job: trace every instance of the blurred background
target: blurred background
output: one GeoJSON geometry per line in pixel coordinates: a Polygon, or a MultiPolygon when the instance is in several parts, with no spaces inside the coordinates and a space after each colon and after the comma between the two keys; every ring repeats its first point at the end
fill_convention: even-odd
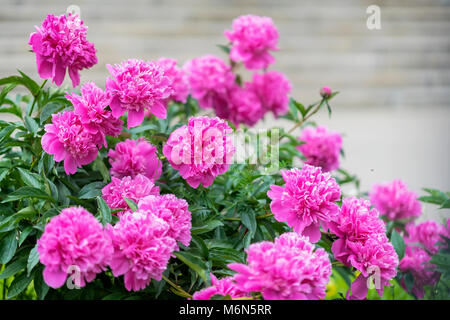
{"type": "MultiPolygon", "coordinates": [[[[346,158],[342,160],[342,167],[360,177],[362,190],[369,190],[373,183],[400,178],[422,196],[422,186],[450,191],[449,157],[450,78],[450,0],[298,0],[237,0],[233,1],[217,0],[102,0],[98,1],[62,0],[0,0],[0,77],[15,73],[17,67],[38,80],[33,52],[29,52],[28,37],[49,13],[60,15],[71,5],[80,6],[82,18],[89,27],[88,38],[97,47],[99,63],[90,70],[82,71],[82,81],[95,81],[102,87],[107,75],[105,64],[118,63],[127,58],[156,59],[162,56],[177,58],[181,64],[191,58],[208,53],[225,56],[216,45],[227,43],[222,31],[230,27],[233,19],[242,14],[266,15],[272,17],[280,33],[279,51],[275,53],[277,61],[271,68],[286,73],[294,85],[293,96],[305,105],[319,100],[319,87],[326,85],[341,93],[332,100],[333,113],[330,119],[324,109],[316,118],[317,122],[343,134],[346,158]],[[366,10],[372,4],[381,8],[381,30],[369,30],[366,25],[369,15],[366,10]]],[[[285,122],[267,117],[258,127],[291,126],[285,122]]],[[[436,207],[426,206],[424,218],[438,217],[436,207]]],[[[440,211],[441,218],[450,214],[440,211]]]]}

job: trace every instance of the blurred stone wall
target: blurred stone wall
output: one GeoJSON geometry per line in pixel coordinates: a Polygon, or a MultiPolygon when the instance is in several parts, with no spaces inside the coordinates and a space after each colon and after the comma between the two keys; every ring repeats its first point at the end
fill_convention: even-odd
{"type": "MultiPolygon", "coordinates": [[[[306,104],[317,100],[320,86],[327,85],[341,92],[333,101],[333,115],[330,120],[325,112],[319,115],[318,121],[344,134],[345,158],[342,166],[361,177],[363,189],[367,190],[375,182],[402,178],[418,193],[423,186],[450,190],[449,154],[450,84],[450,0],[444,0],[271,0],[211,0],[126,0],[82,0],[0,0],[0,77],[14,73],[17,67],[37,79],[34,57],[27,44],[29,35],[48,13],[62,14],[70,4],[79,6],[85,23],[89,26],[88,39],[93,42],[98,50],[99,65],[82,73],[82,81],[97,81],[102,87],[106,76],[105,63],[117,63],[128,58],[156,59],[162,56],[177,58],[181,62],[206,53],[223,54],[215,45],[226,43],[223,32],[236,16],[248,13],[271,16],[279,29],[281,50],[276,53],[277,63],[271,67],[286,73],[294,85],[294,97],[306,104]],[[381,30],[370,30],[366,27],[367,7],[374,4],[381,8],[381,30]]],[[[275,119],[268,117],[259,127],[275,125],[275,119]]],[[[431,207],[426,213],[433,216],[436,211],[431,207]]],[[[280,121],[280,125],[287,126],[286,122],[280,121]]]]}

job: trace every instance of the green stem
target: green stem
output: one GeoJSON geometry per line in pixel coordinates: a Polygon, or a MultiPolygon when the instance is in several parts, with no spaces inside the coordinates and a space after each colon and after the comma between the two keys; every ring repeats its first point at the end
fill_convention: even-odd
{"type": "MultiPolygon", "coordinates": [[[[319,111],[321,107],[326,100],[327,99],[322,99],[321,101],[317,102],[312,105],[313,106],[317,105],[317,106],[313,111],[313,112],[309,114],[304,118],[298,121],[287,133],[288,134],[292,133],[293,131],[302,125],[310,118],[319,111]]],[[[279,140],[281,140],[284,136],[285,135],[281,135],[279,140]]]]}
{"type": "Polygon", "coordinates": [[[38,91],[34,97],[34,100],[29,112],[28,116],[31,116],[33,112],[34,107],[40,94],[41,90],[44,86],[46,84],[47,80],[44,80],[40,87],[39,87],[38,91]]]}
{"type": "Polygon", "coordinates": [[[192,298],[192,295],[188,293],[179,286],[174,283],[170,280],[164,275],[162,275],[162,278],[170,285],[175,289],[180,292],[187,296],[187,297],[192,298]]]}

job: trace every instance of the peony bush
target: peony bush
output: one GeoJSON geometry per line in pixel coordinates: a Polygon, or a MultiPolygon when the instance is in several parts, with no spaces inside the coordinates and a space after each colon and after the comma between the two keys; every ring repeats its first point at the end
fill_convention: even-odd
{"type": "Polygon", "coordinates": [[[320,89],[317,102],[306,106],[291,97],[292,86],[286,75],[271,69],[276,60],[272,53],[278,49],[278,31],[271,18],[247,15],[236,18],[224,35],[228,43],[220,46],[223,57],[208,54],[180,64],[174,59],[164,57],[149,61],[132,59],[105,66],[109,74],[104,83],[81,82],[80,73],[97,63],[97,49],[88,39],[87,28],[77,15],[48,15],[29,37],[30,49],[36,60],[37,75],[44,80],[37,82],[24,73],[0,79],[0,112],[12,115],[14,120],[0,120],[0,294],[2,299],[180,299],[204,300],[448,299],[450,284],[450,222],[417,221],[423,211],[421,201],[438,205],[440,210],[450,209],[450,193],[428,188],[421,198],[399,179],[374,185],[369,192],[360,191],[358,178],[340,167],[344,141],[340,134],[315,123],[312,118],[317,112],[331,111],[330,103],[337,93],[327,86],[320,89]],[[267,112],[291,122],[291,127],[256,130],[253,126],[266,117],[267,112]],[[73,88],[62,86],[67,72],[73,88]],[[244,80],[243,68],[250,76],[244,80]]]}

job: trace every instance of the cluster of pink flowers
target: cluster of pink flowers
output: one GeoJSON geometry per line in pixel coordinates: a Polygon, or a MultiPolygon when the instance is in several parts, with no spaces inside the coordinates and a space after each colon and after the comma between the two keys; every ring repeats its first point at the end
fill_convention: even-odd
{"type": "MultiPolygon", "coordinates": [[[[173,92],[169,99],[177,102],[186,103],[190,88],[189,89],[189,84],[187,79],[187,75],[184,69],[177,67],[177,60],[169,58],[160,58],[157,62],[161,65],[164,70],[164,75],[170,78],[172,83],[173,92]]],[[[166,105],[167,107],[167,100],[166,105]]]]}
{"type": "Polygon", "coordinates": [[[171,166],[176,170],[178,170],[181,175],[191,187],[196,188],[201,184],[205,187],[211,186],[216,176],[221,174],[227,171],[235,150],[230,134],[232,130],[225,121],[218,118],[211,118],[204,116],[202,117],[191,117],[186,125],[182,126],[171,133],[167,142],[163,148],[163,153],[167,158],[171,166]]]}
{"type": "Polygon", "coordinates": [[[68,273],[79,272],[80,279],[75,278],[75,285],[84,286],[86,282],[90,282],[95,278],[97,273],[103,271],[110,262],[111,255],[113,250],[111,240],[95,217],[83,208],[73,207],[62,210],[58,216],[52,218],[45,228],[43,235],[38,241],[38,245],[37,249],[41,262],[45,267],[43,274],[44,280],[51,288],[59,288],[65,283],[68,273]]]}
{"type": "Polygon", "coordinates": [[[140,174],[144,175],[152,181],[156,181],[160,176],[162,172],[162,164],[157,155],[157,148],[142,138],[134,140],[128,139],[115,145],[115,149],[110,149],[108,153],[109,161],[111,165],[111,169],[110,172],[113,177],[122,178],[128,176],[135,177],[140,174]]]}
{"type": "Polygon", "coordinates": [[[106,136],[118,136],[122,130],[122,121],[113,117],[111,111],[107,109],[110,99],[109,95],[93,83],[85,83],[81,88],[81,96],[73,93],[65,96],[73,103],[74,110],[52,115],[52,123],[44,126],[46,132],[42,138],[41,143],[45,152],[54,155],[54,160],[58,162],[64,160],[64,167],[67,174],[73,174],[83,165],[88,164],[96,159],[98,153],[98,149],[106,145],[106,136]]]}
{"type": "Polygon", "coordinates": [[[249,295],[245,292],[240,290],[237,286],[233,278],[234,277],[226,277],[219,280],[211,273],[210,275],[211,279],[211,286],[204,289],[193,294],[193,300],[210,300],[214,295],[229,296],[233,298],[245,297],[249,295]]]}
{"type": "Polygon", "coordinates": [[[153,182],[145,176],[139,174],[134,177],[128,176],[121,178],[111,177],[112,181],[102,189],[102,196],[103,198],[110,208],[117,208],[128,209],[129,207],[124,198],[130,199],[137,203],[139,200],[144,198],[149,195],[159,195],[159,187],[155,186],[153,182]]]}
{"type": "Polygon", "coordinates": [[[173,78],[165,74],[165,68],[160,63],[153,61],[146,61],[134,59],[130,59],[116,65],[107,65],[108,70],[113,77],[106,80],[106,90],[111,94],[112,98],[110,105],[112,112],[115,117],[119,117],[128,111],[128,128],[134,127],[139,125],[143,122],[146,110],[152,114],[159,118],[166,118],[166,112],[165,101],[173,95],[174,91],[172,87],[173,78]]]}
{"type": "Polygon", "coordinates": [[[339,168],[339,157],[342,146],[342,138],[339,133],[330,131],[325,126],[319,126],[315,128],[310,127],[303,130],[299,140],[305,143],[297,147],[300,152],[304,155],[306,159],[305,163],[322,168],[325,173],[339,168]]]}
{"type": "Polygon", "coordinates": [[[290,170],[282,170],[281,174],[286,184],[283,187],[272,184],[267,194],[272,201],[270,206],[275,218],[279,221],[286,222],[295,232],[308,236],[311,242],[315,243],[321,238],[320,225],[326,230],[328,229],[328,223],[334,220],[338,214],[339,208],[335,202],[340,199],[341,192],[339,186],[329,173],[322,173],[320,168],[308,165],[304,165],[301,170],[294,168],[290,170]]]}
{"type": "Polygon", "coordinates": [[[418,196],[415,192],[408,190],[407,184],[400,180],[394,180],[391,182],[374,185],[370,193],[370,200],[380,212],[381,214],[385,216],[390,220],[406,219],[419,217],[421,213],[421,203],[417,200],[418,196]]]}
{"type": "Polygon", "coordinates": [[[243,62],[246,68],[251,69],[265,69],[275,61],[274,57],[268,52],[272,50],[278,50],[277,46],[279,35],[277,30],[271,18],[252,15],[245,15],[234,19],[232,26],[232,30],[226,30],[225,35],[232,45],[230,53],[230,58],[236,62],[243,62]]]}
{"type": "Polygon", "coordinates": [[[228,264],[229,268],[237,272],[234,276],[234,280],[238,289],[244,292],[260,292],[265,300],[316,300],[325,298],[325,290],[331,274],[331,265],[327,252],[322,249],[314,250],[314,246],[306,238],[295,233],[285,233],[271,242],[265,241],[251,244],[247,250],[247,265],[239,263],[228,264]]]}
{"type": "Polygon", "coordinates": [[[407,234],[404,239],[407,245],[418,245],[422,247],[431,254],[436,254],[442,246],[437,242],[444,243],[442,236],[449,238],[450,236],[450,230],[443,225],[435,221],[429,220],[418,224],[416,224],[413,222],[408,223],[405,228],[407,234]]]}
{"type": "Polygon", "coordinates": [[[75,15],[62,15],[58,17],[50,14],[45,19],[42,23],[41,27],[36,27],[36,31],[30,35],[29,43],[36,56],[37,69],[40,77],[44,79],[51,78],[54,83],[59,86],[63,83],[67,69],[74,88],[80,83],[80,78],[79,71],[83,69],[89,68],[97,64],[96,50],[93,44],[86,39],[87,27],[83,25],[83,21],[75,15]]]}
{"type": "Polygon", "coordinates": [[[379,219],[379,212],[375,209],[370,209],[371,203],[363,199],[353,198],[344,198],[339,213],[334,221],[329,224],[330,230],[340,238],[332,244],[332,249],[335,259],[350,267],[354,267],[361,272],[357,279],[353,282],[351,288],[352,294],[351,299],[364,299],[369,291],[368,281],[372,275],[378,294],[382,295],[384,288],[397,273],[396,269],[399,263],[397,255],[392,245],[387,238],[384,222],[379,219]]]}

